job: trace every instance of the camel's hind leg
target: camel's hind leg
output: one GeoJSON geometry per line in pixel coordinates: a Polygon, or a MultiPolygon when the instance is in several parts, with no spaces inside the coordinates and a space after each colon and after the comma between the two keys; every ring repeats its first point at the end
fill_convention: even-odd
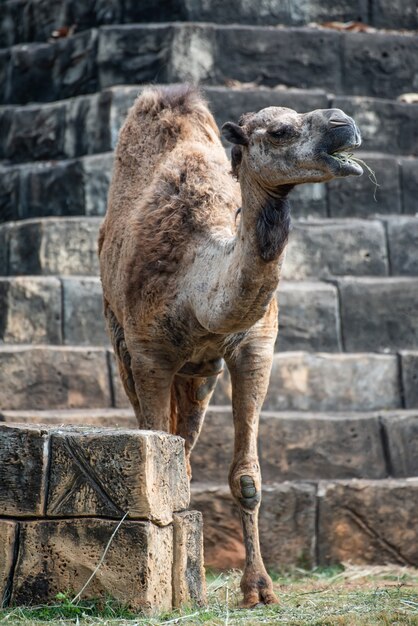
{"type": "Polygon", "coordinates": [[[105,304],[105,315],[107,322],[112,344],[118,365],[120,377],[122,381],[125,391],[134,409],[137,419],[139,419],[140,413],[140,407],[136,393],[131,367],[131,356],[126,345],[123,327],[119,323],[109,306],[105,304]]]}
{"type": "Polygon", "coordinates": [[[172,387],[171,409],[170,432],[179,435],[185,439],[185,447],[187,468],[189,479],[191,477],[190,454],[197,440],[201,430],[205,414],[217,380],[218,375],[207,377],[187,377],[176,375],[172,387]]]}

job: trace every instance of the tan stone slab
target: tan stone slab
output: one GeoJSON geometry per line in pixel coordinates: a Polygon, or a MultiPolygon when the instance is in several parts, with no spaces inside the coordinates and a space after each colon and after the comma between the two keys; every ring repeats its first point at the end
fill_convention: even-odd
{"type": "Polygon", "coordinates": [[[47,431],[41,427],[31,426],[21,428],[10,425],[0,425],[0,515],[15,516],[39,516],[44,514],[46,483],[46,474],[49,439],[47,431]]]}
{"type": "Polygon", "coordinates": [[[107,407],[111,405],[111,400],[107,359],[105,350],[93,348],[40,346],[0,346],[0,408],[5,409],[86,408],[90,406],[99,407],[107,407]]]}
{"type": "Polygon", "coordinates": [[[197,511],[188,511],[181,513],[176,513],[173,517],[174,544],[173,561],[173,607],[179,607],[186,604],[196,603],[202,606],[206,601],[206,591],[203,549],[203,522],[201,513],[197,511]]]}
{"type": "MultiPolygon", "coordinates": [[[[273,570],[279,570],[282,565],[314,565],[315,529],[315,487],[306,483],[285,482],[281,484],[263,486],[259,525],[261,548],[265,564],[273,570]]],[[[205,565],[217,569],[243,568],[245,555],[242,532],[238,508],[233,500],[228,487],[224,485],[213,486],[196,484],[192,488],[192,506],[203,513],[204,531],[205,565]]]]}
{"type": "Polygon", "coordinates": [[[130,518],[149,519],[161,525],[171,523],[173,512],[186,509],[189,502],[189,485],[185,467],[184,442],[182,438],[154,431],[125,430],[119,429],[52,429],[52,438],[49,489],[47,512],[48,516],[95,516],[120,517],[128,510],[130,518]]]}
{"type": "Polygon", "coordinates": [[[0,411],[0,422],[4,422],[10,424],[16,423],[23,424],[38,424],[48,426],[54,425],[61,426],[72,425],[79,426],[112,427],[131,428],[136,429],[138,425],[132,409],[98,409],[48,410],[19,410],[21,411],[12,410],[0,411]]]}
{"type": "Polygon", "coordinates": [[[411,479],[363,480],[344,481],[336,483],[323,483],[319,489],[318,550],[319,564],[329,564],[350,561],[357,564],[377,564],[396,563],[407,566],[418,566],[418,478],[411,479]]]}
{"type": "MultiPolygon", "coordinates": [[[[64,591],[79,592],[97,566],[118,522],[106,520],[91,518],[87,519],[47,520],[21,523],[20,546],[16,567],[11,602],[17,604],[39,604],[55,600],[56,593],[64,591]]],[[[172,587],[173,531],[171,526],[160,528],[149,522],[126,521],[121,525],[112,542],[101,566],[83,594],[86,599],[107,595],[136,609],[170,610],[172,605],[172,587]]]]}
{"type": "Polygon", "coordinates": [[[17,523],[15,522],[4,520],[0,520],[0,606],[7,605],[9,597],[13,559],[16,537],[17,527],[17,523]]]}

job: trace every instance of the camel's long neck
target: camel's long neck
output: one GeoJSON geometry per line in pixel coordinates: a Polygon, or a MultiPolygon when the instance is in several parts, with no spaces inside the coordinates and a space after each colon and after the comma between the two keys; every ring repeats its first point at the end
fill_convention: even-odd
{"type": "Polygon", "coordinates": [[[211,320],[206,327],[223,332],[232,332],[249,328],[263,316],[278,286],[290,224],[289,206],[287,196],[292,187],[287,185],[279,188],[266,190],[255,181],[244,177],[241,182],[242,198],[241,219],[235,239],[225,253],[221,266],[214,271],[216,286],[212,291],[214,295],[209,316],[211,320]]]}

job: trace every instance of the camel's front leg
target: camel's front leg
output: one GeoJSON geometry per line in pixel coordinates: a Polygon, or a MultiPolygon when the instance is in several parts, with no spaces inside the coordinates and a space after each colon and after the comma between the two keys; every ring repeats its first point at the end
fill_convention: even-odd
{"type": "Polygon", "coordinates": [[[231,491],[239,506],[242,521],[246,559],[244,573],[241,582],[241,588],[244,596],[243,607],[253,607],[260,603],[269,604],[278,602],[273,590],[272,581],[267,573],[261,556],[259,540],[258,517],[261,498],[261,478],[257,450],[257,438],[259,414],[267,389],[272,360],[272,349],[266,341],[264,346],[252,345],[243,347],[228,364],[231,376],[233,411],[235,433],[234,456],[229,475],[229,480],[231,491]]]}

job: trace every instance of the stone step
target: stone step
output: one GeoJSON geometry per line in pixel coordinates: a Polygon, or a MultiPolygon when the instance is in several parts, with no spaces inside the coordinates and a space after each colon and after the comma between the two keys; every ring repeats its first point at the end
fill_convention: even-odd
{"type": "Polygon", "coordinates": [[[234,23],[266,25],[283,24],[293,26],[302,26],[311,22],[346,21],[361,21],[379,28],[399,28],[414,29],[418,28],[418,18],[414,0],[404,0],[401,6],[388,0],[359,1],[354,3],[349,0],[324,0],[320,3],[316,0],[297,0],[287,4],[277,0],[258,6],[238,0],[233,0],[227,3],[220,3],[216,0],[173,0],[159,5],[157,9],[151,2],[118,2],[106,3],[101,1],[86,5],[83,0],[54,0],[9,0],[3,2],[0,20],[0,46],[10,46],[20,42],[37,41],[46,42],[54,30],[76,24],[76,33],[100,25],[120,23],[171,21],[175,20],[199,22],[234,23]]]}
{"type": "MultiPolygon", "coordinates": [[[[398,354],[352,353],[348,354],[293,352],[275,353],[270,383],[264,406],[264,410],[329,411],[364,411],[418,407],[418,396],[416,382],[418,374],[418,351],[402,351],[398,354]]],[[[0,345],[0,405],[3,410],[98,408],[127,408],[129,404],[123,391],[111,350],[97,347],[26,345],[7,345],[0,345]]],[[[214,394],[213,404],[223,406],[230,403],[231,391],[226,370],[219,381],[214,394]]]]}
{"type": "MultiPolygon", "coordinates": [[[[393,216],[383,220],[331,219],[294,220],[282,276],[286,280],[306,280],[331,279],[341,276],[388,276],[391,271],[395,275],[413,276],[418,274],[418,263],[415,252],[418,236],[418,218],[393,216]]],[[[96,217],[73,217],[69,218],[44,218],[0,224],[0,275],[78,275],[91,276],[98,275],[97,238],[101,219],[96,217]]]]}
{"type": "MultiPolygon", "coordinates": [[[[112,173],[113,153],[104,153],[57,161],[44,161],[15,165],[0,165],[0,222],[50,216],[91,216],[104,215],[107,203],[107,195],[112,173]]],[[[293,217],[372,217],[376,215],[405,214],[416,215],[418,208],[418,158],[398,157],[374,153],[359,152],[357,156],[364,159],[375,172],[378,186],[373,183],[367,172],[361,177],[335,180],[328,184],[310,184],[297,186],[290,196],[293,217]]]]}
{"type": "MultiPolygon", "coordinates": [[[[418,410],[384,410],[369,412],[338,412],[317,413],[297,411],[261,411],[259,430],[259,460],[264,484],[292,480],[342,479],[361,478],[379,479],[391,476],[397,478],[418,476],[418,410]]],[[[192,455],[193,483],[209,481],[220,484],[226,480],[233,455],[233,422],[231,408],[226,406],[211,406],[208,410],[200,437],[192,455]]],[[[75,410],[7,410],[0,412],[0,421],[9,424],[43,424],[50,427],[67,425],[118,428],[137,428],[137,422],[131,409],[79,409],[75,410]]]]}
{"type": "Polygon", "coordinates": [[[4,88],[2,94],[2,103],[50,102],[63,98],[90,93],[119,84],[134,84],[159,81],[163,83],[189,81],[222,86],[232,80],[273,86],[283,84],[290,87],[321,88],[334,93],[393,98],[411,90],[417,72],[418,40],[410,34],[379,31],[366,34],[307,27],[273,27],[184,23],[155,23],[100,27],[49,43],[20,44],[0,50],[0,74],[4,88]]]}
{"type": "MultiPolygon", "coordinates": [[[[279,322],[280,330],[276,346],[276,351],[375,352],[396,352],[403,349],[418,349],[418,278],[397,278],[344,277],[335,280],[335,284],[316,281],[282,281],[278,293],[280,309],[279,322]]],[[[11,344],[93,345],[102,346],[109,343],[104,321],[101,284],[98,277],[62,276],[17,276],[0,278],[0,342],[11,344]]]]}
{"type": "MultiPolygon", "coordinates": [[[[277,571],[284,565],[297,565],[305,567],[335,564],[347,561],[357,564],[382,564],[393,563],[410,566],[418,566],[418,478],[403,479],[351,480],[308,482],[292,481],[264,486],[260,514],[260,534],[261,550],[267,567],[277,571]]],[[[238,510],[226,484],[192,484],[192,507],[203,512],[206,566],[218,569],[242,568],[244,561],[242,534],[238,510]]]]}
{"type": "MultiPolygon", "coordinates": [[[[115,147],[119,130],[131,105],[144,88],[139,85],[108,88],[99,93],[71,98],[45,104],[13,105],[0,106],[0,129],[4,137],[0,150],[0,158],[12,162],[69,158],[110,151],[115,147]]],[[[418,155],[418,136],[416,124],[418,105],[382,99],[357,96],[332,96],[319,89],[271,88],[261,86],[241,87],[237,86],[233,88],[218,86],[206,86],[203,90],[219,126],[230,120],[237,121],[244,112],[258,110],[267,106],[284,106],[302,113],[314,109],[336,107],[344,110],[355,118],[362,132],[363,150],[395,154],[418,155]]]]}

